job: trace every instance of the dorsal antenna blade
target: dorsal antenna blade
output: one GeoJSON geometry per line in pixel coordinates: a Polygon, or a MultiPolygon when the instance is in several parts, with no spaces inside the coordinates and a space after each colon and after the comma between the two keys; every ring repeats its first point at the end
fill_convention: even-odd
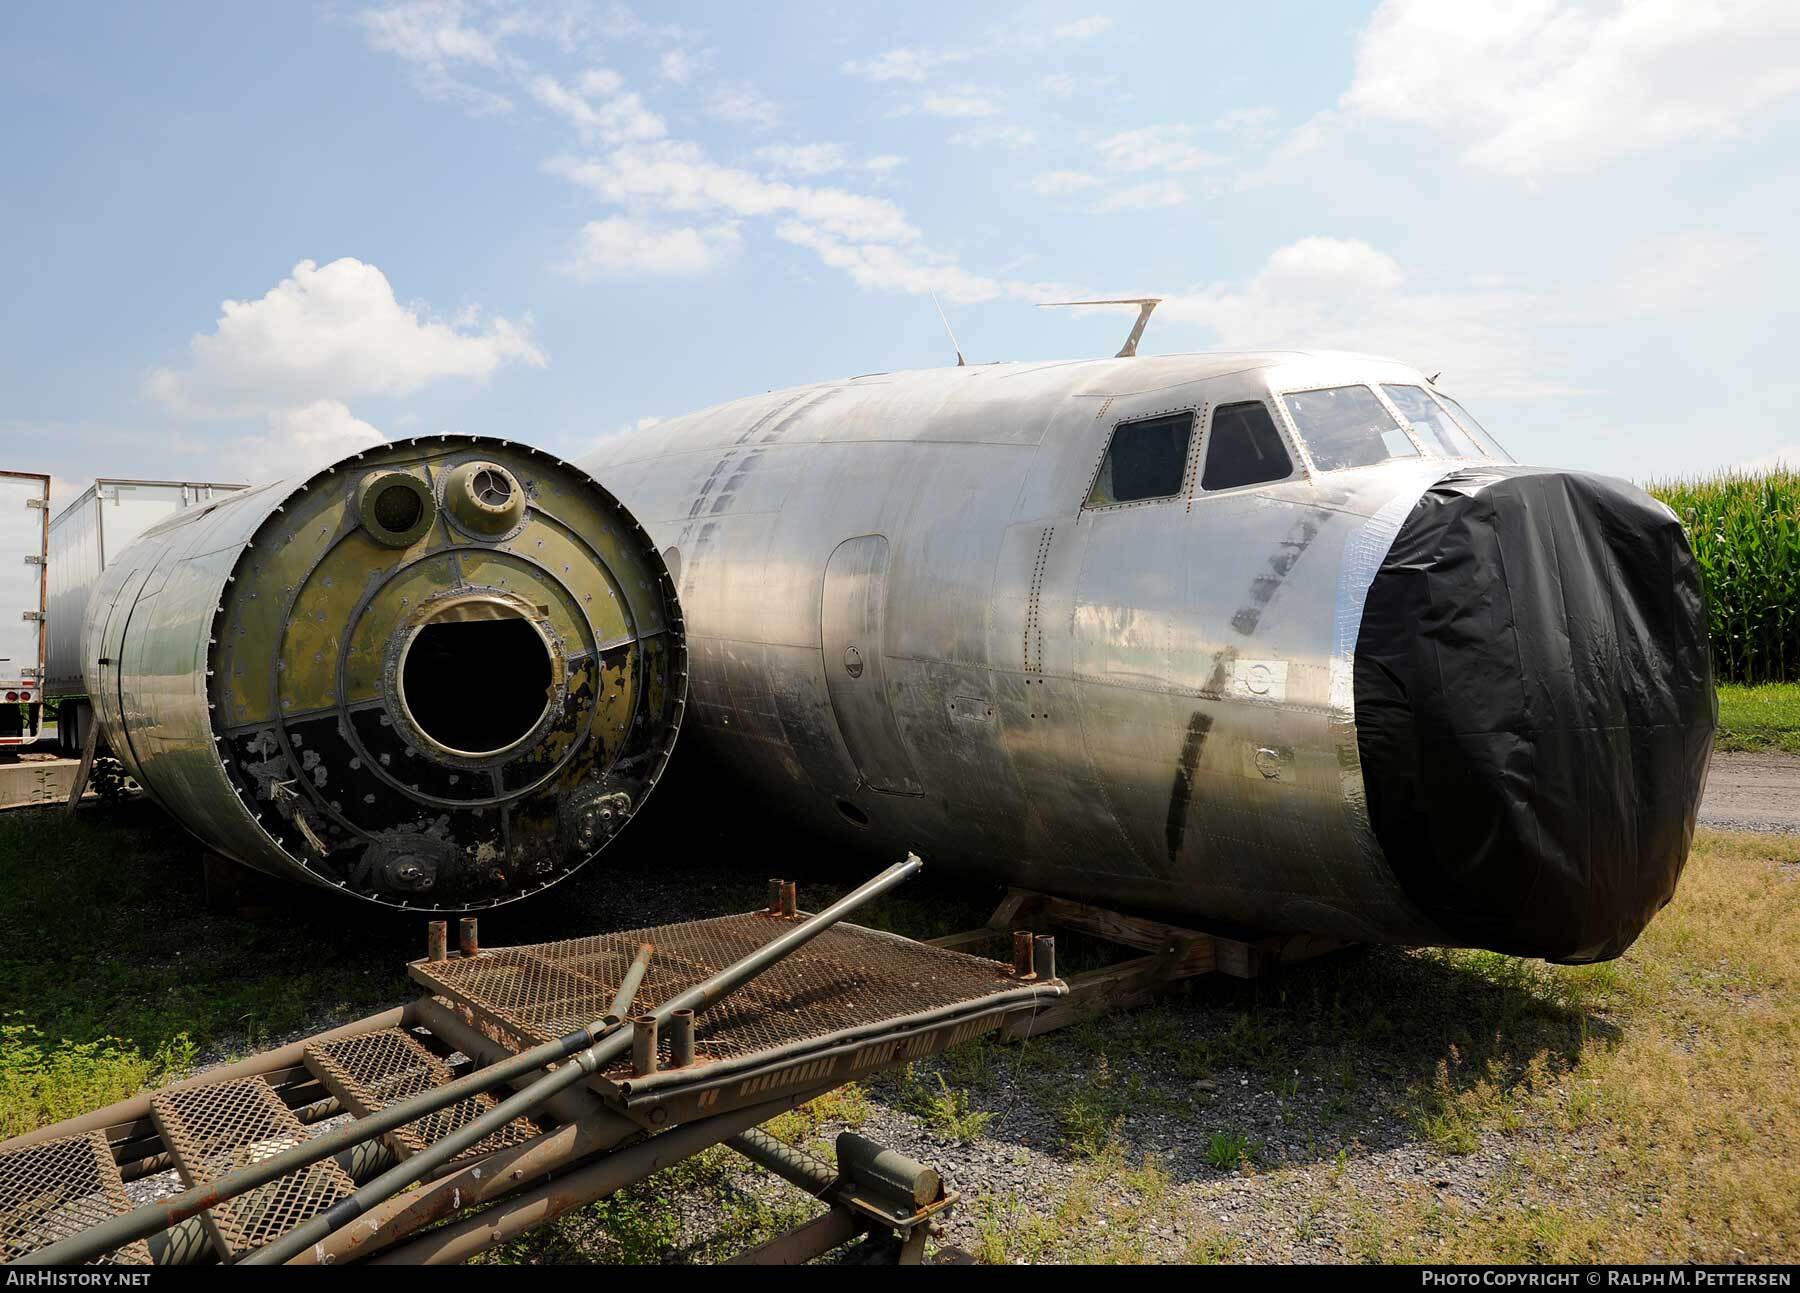
{"type": "Polygon", "coordinates": [[[1148,320],[1155,307],[1162,302],[1163,298],[1124,298],[1114,299],[1053,302],[1040,303],[1039,308],[1050,308],[1113,305],[1138,305],[1139,311],[1130,333],[1123,346],[1115,357],[1134,357],[1148,320]]]}
{"type": "Polygon", "coordinates": [[[927,290],[942,322],[957,357],[957,367],[966,366],[966,362],[951,328],[934,291],[927,290]]]}

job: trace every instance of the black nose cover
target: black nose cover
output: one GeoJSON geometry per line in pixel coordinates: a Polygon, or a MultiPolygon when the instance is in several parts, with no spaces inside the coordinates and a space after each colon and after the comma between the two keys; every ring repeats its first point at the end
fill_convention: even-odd
{"type": "Polygon", "coordinates": [[[1428,490],[1405,522],[1368,592],[1353,666],[1358,742],[1372,826],[1402,887],[1456,942],[1569,963],[1619,956],[1671,897],[1690,846],[1716,720],[1700,575],[1680,524],[1657,502],[1627,482],[1589,475],[1510,468],[1460,471],[1428,490]]]}

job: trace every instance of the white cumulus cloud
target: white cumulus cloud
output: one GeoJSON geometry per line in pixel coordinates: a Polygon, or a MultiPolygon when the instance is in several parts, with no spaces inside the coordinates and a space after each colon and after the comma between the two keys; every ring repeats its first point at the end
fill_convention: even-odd
{"type": "Polygon", "coordinates": [[[711,65],[712,58],[711,51],[693,52],[677,46],[664,52],[659,61],[660,72],[664,79],[683,85],[687,84],[696,73],[711,65]]]}
{"type": "Polygon", "coordinates": [[[1095,147],[1104,166],[1117,171],[1135,173],[1157,170],[1175,173],[1189,172],[1215,163],[1218,158],[1193,144],[1194,127],[1185,125],[1155,125],[1116,133],[1101,140],[1095,147]]]}
{"type": "Polygon", "coordinates": [[[878,155],[859,161],[852,159],[842,145],[830,142],[815,142],[768,145],[757,149],[753,155],[773,172],[807,178],[838,172],[859,170],[882,176],[903,164],[904,158],[891,154],[878,155]]]}
{"type": "Polygon", "coordinates": [[[845,73],[875,82],[900,81],[916,83],[924,81],[934,68],[966,61],[975,56],[977,51],[963,48],[936,50],[903,47],[887,51],[868,59],[847,61],[842,65],[845,73]]]}
{"type": "Polygon", "coordinates": [[[728,124],[767,129],[778,123],[782,115],[780,107],[747,83],[735,83],[716,86],[707,95],[705,107],[708,116],[728,124]]]}
{"type": "Polygon", "coordinates": [[[641,142],[663,137],[667,131],[662,118],[646,106],[638,94],[622,92],[622,80],[609,69],[596,69],[586,74],[577,88],[569,88],[550,75],[537,75],[531,79],[529,89],[538,102],[574,125],[586,141],[604,144],[641,142]]]}
{"type": "Polygon", "coordinates": [[[1451,138],[1472,167],[1526,179],[1588,170],[1607,160],[1685,141],[1730,138],[1767,106],[1800,91],[1800,10],[1793,0],[1617,0],[1606,4],[1551,0],[1475,5],[1450,0],[1385,0],[1358,39],[1353,82],[1339,101],[1339,115],[1420,126],[1451,138]]]}
{"type": "Polygon", "coordinates": [[[459,104],[473,115],[482,116],[511,111],[513,104],[505,95],[461,79],[453,69],[463,66],[497,70],[506,62],[501,35],[470,22],[468,8],[457,0],[410,0],[402,4],[364,10],[357,17],[372,48],[390,53],[412,65],[415,84],[430,97],[459,104]]]}
{"type": "Polygon", "coordinates": [[[810,177],[844,169],[849,164],[844,149],[836,143],[775,144],[756,150],[756,157],[776,170],[791,174],[810,177]]]}
{"type": "Polygon", "coordinates": [[[385,442],[386,438],[376,427],[354,416],[346,405],[336,400],[319,400],[302,406],[275,410],[268,415],[266,432],[238,437],[230,443],[223,455],[229,478],[250,483],[308,475],[347,456],[385,442]]]}
{"type": "Polygon", "coordinates": [[[581,277],[618,277],[648,275],[689,276],[707,271],[736,251],[742,240],[735,224],[726,223],[705,227],[662,228],[627,216],[614,216],[591,222],[582,229],[571,269],[581,277]]]}
{"type": "Polygon", "coordinates": [[[366,10],[359,17],[373,47],[415,63],[446,63],[467,62],[490,67],[500,64],[500,49],[491,35],[465,23],[466,7],[457,0],[418,0],[381,9],[366,10]]]}
{"type": "Polygon", "coordinates": [[[614,204],[645,206],[674,213],[718,210],[742,217],[793,215],[821,226],[836,235],[851,239],[899,242],[918,238],[918,231],[894,203],[838,188],[804,185],[766,179],[749,171],[712,162],[700,146],[687,141],[666,141],[656,145],[619,149],[598,160],[552,159],[548,168],[614,204]]]}
{"type": "Polygon", "coordinates": [[[541,367],[547,360],[530,336],[530,324],[496,317],[483,323],[473,308],[452,321],[427,317],[418,307],[399,303],[386,276],[376,267],[350,257],[320,266],[308,259],[258,300],[225,300],[214,330],[191,338],[185,364],[154,369],[146,380],[146,392],[176,414],[204,416],[235,416],[306,405],[321,399],[339,400],[408,394],[445,377],[486,380],[503,364],[515,362],[541,367]]]}
{"type": "Polygon", "coordinates": [[[1443,369],[1450,389],[1477,395],[1534,396],[1558,393],[1568,389],[1529,341],[1533,322],[1545,312],[1545,303],[1528,293],[1500,285],[1414,287],[1399,260],[1361,240],[1316,236],[1303,238],[1277,249],[1257,272],[1244,281],[1214,283],[1167,299],[1159,311],[1173,321],[1199,323],[1226,349],[1327,348],[1382,354],[1408,362],[1428,373],[1443,369]]]}

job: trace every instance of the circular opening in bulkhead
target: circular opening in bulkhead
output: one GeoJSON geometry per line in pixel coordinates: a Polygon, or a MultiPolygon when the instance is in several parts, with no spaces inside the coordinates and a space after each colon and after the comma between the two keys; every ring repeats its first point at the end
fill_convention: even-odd
{"type": "Polygon", "coordinates": [[[375,541],[387,547],[407,547],[419,539],[430,527],[436,515],[436,503],[426,482],[411,473],[399,471],[380,471],[367,476],[358,487],[356,502],[358,516],[363,526],[375,541]]]}
{"type": "Polygon", "coordinates": [[[399,668],[399,700],[421,734],[453,754],[478,757],[500,753],[524,739],[538,724],[550,702],[554,671],[549,646],[540,631],[515,608],[500,601],[457,602],[424,622],[409,641],[399,668]]]}
{"type": "Polygon", "coordinates": [[[512,472],[497,463],[477,460],[463,463],[449,469],[444,475],[442,489],[444,507],[458,527],[475,537],[491,541],[513,530],[525,519],[527,499],[524,487],[512,472]]]}
{"type": "Polygon", "coordinates": [[[424,513],[424,502],[415,491],[396,485],[388,485],[380,489],[375,496],[373,506],[375,520],[382,529],[394,533],[409,531],[424,513]]]}
{"type": "Polygon", "coordinates": [[[510,501],[514,492],[510,476],[503,471],[493,468],[483,468],[476,471],[471,478],[470,491],[479,500],[490,507],[502,508],[510,501]]]}

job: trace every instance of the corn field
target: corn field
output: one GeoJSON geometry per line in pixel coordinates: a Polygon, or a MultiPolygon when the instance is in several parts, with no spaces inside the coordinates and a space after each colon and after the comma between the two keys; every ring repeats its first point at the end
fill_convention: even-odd
{"type": "Polygon", "coordinates": [[[1705,577],[1710,605],[1710,634],[1717,680],[1744,683],[1800,680],[1800,470],[1778,468],[1766,474],[1748,475],[1728,472],[1697,480],[1656,482],[1647,487],[1682,518],[1705,577]]]}

